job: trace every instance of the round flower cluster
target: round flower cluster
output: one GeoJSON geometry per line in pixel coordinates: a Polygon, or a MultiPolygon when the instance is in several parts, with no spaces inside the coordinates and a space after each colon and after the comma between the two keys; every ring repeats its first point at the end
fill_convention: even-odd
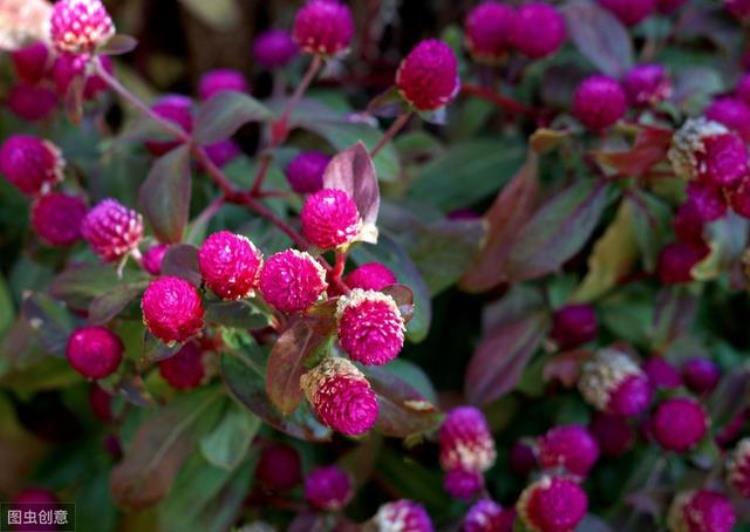
{"type": "Polygon", "coordinates": [[[597,352],[592,358],[583,365],[578,382],[578,387],[585,400],[600,411],[623,416],[633,416],[642,412],[647,408],[651,398],[651,387],[647,376],[641,369],[626,353],[613,349],[604,349],[597,352]]]}
{"type": "Polygon", "coordinates": [[[577,477],[585,477],[598,459],[600,450],[597,442],[589,431],[584,427],[573,425],[551,428],[546,434],[539,438],[537,444],[539,465],[546,469],[554,470],[560,468],[577,477]]]}
{"type": "Polygon", "coordinates": [[[337,466],[320,467],[314,470],[308,475],[305,481],[305,498],[315,509],[330,511],[336,511],[342,509],[349,501],[353,495],[353,491],[350,478],[347,473],[337,466]]]}
{"type": "Polygon", "coordinates": [[[574,481],[568,478],[560,476],[545,476],[528,486],[521,494],[516,505],[517,514],[521,521],[529,530],[540,531],[563,531],[574,530],[586,514],[588,507],[588,498],[584,490],[574,481]]]}
{"type": "Polygon", "coordinates": [[[101,0],[60,0],[54,4],[50,24],[50,32],[51,40],[57,50],[76,54],[91,53],[104,44],[115,34],[114,24],[101,0]]]}
{"type": "Polygon", "coordinates": [[[670,532],[696,531],[704,532],[731,532],[734,528],[736,517],[731,503],[727,497],[719,492],[702,489],[702,490],[683,492],[677,495],[670,506],[667,521],[670,532]]]}

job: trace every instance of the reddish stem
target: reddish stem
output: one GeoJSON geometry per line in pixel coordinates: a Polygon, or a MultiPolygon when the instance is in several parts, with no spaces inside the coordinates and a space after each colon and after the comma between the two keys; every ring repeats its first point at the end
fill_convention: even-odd
{"type": "Polygon", "coordinates": [[[524,115],[536,118],[537,114],[535,110],[511,98],[505,96],[500,93],[488,88],[472,84],[462,84],[462,91],[464,94],[471,95],[494,104],[511,113],[524,115]]]}
{"type": "Polygon", "coordinates": [[[377,155],[385,146],[408,122],[412,115],[412,111],[407,111],[399,115],[377,144],[372,150],[370,155],[374,159],[377,155]]]}

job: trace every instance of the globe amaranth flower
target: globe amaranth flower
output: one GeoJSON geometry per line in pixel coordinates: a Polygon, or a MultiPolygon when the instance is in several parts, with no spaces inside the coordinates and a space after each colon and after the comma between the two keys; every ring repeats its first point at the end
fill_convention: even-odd
{"type": "Polygon", "coordinates": [[[453,51],[445,42],[435,39],[429,39],[421,42],[404,58],[399,67],[396,76],[396,84],[402,98],[418,111],[435,111],[447,105],[456,97],[460,89],[460,82],[458,74],[458,61],[453,51]]]}
{"type": "Polygon", "coordinates": [[[682,376],[687,387],[696,393],[703,394],[712,392],[718,384],[721,376],[721,371],[718,365],[713,361],[707,358],[699,357],[693,357],[684,362],[682,369],[682,376]]]}
{"type": "Polygon", "coordinates": [[[54,4],[50,21],[50,35],[52,43],[58,51],[79,54],[91,53],[104,44],[115,34],[115,28],[111,18],[101,0],[59,0],[54,4]]]}
{"type": "Polygon", "coordinates": [[[682,384],[682,379],[679,371],[670,363],[660,356],[651,356],[643,365],[643,369],[652,385],[656,389],[670,389],[679,388],[682,384]]]}
{"type": "Polygon", "coordinates": [[[687,187],[687,203],[692,205],[703,223],[717,220],[721,218],[726,214],[728,206],[726,196],[722,187],[710,183],[706,183],[698,181],[690,181],[687,187]]]}
{"type": "Polygon", "coordinates": [[[730,459],[727,466],[727,483],[738,493],[745,498],[750,498],[750,438],[743,438],[737,444],[732,452],[730,459]]]}
{"type": "MultiPolygon", "coordinates": [[[[83,80],[83,90],[82,95],[85,100],[92,100],[100,93],[107,90],[108,86],[104,80],[93,71],[91,63],[85,56],[70,54],[59,54],[52,65],[52,77],[59,97],[62,101],[67,97],[71,86],[75,80],[79,78],[83,80]]],[[[109,56],[100,56],[99,61],[103,69],[111,75],[113,72],[113,65],[109,56]]]]}
{"type": "Polygon", "coordinates": [[[477,471],[454,469],[445,473],[443,480],[443,485],[444,489],[451,497],[465,501],[470,501],[483,490],[485,484],[483,474],[477,471]]]}
{"type": "Polygon", "coordinates": [[[611,12],[627,26],[633,26],[639,23],[652,14],[656,7],[656,0],[599,0],[600,4],[611,12]]]}
{"type": "Polygon", "coordinates": [[[292,34],[295,42],[306,53],[330,56],[340,53],[348,48],[354,35],[354,23],[351,11],[347,6],[337,0],[309,0],[296,14],[292,34]]]}
{"type": "Polygon", "coordinates": [[[658,64],[644,64],[636,66],[629,71],[622,80],[622,85],[628,98],[629,104],[639,107],[650,107],[670,98],[673,90],[671,80],[666,68],[658,64]]]}
{"type": "Polygon", "coordinates": [[[337,320],[337,331],[340,345],[352,360],[367,365],[383,365],[394,359],[400,352],[404,346],[405,324],[397,305],[391,296],[372,290],[353,289],[350,293],[341,297],[337,304],[336,316],[337,320]]]}
{"type": "Polygon", "coordinates": [[[300,214],[302,233],[312,244],[322,249],[331,249],[350,244],[358,237],[362,227],[362,220],[355,201],[344,191],[336,189],[324,189],[307,197],[300,214]]]}
{"type": "Polygon", "coordinates": [[[289,313],[302,312],[314,304],[326,290],[327,286],[325,271],[319,263],[308,253],[291,249],[274,254],[266,260],[261,270],[258,284],[260,292],[266,302],[281,312],[289,313]]]}
{"type": "Polygon", "coordinates": [[[724,0],[724,4],[731,14],[742,21],[745,21],[750,15],[750,0],[724,0]]]}
{"type": "Polygon", "coordinates": [[[88,212],[81,225],[81,233],[92,249],[101,259],[107,262],[114,262],[126,256],[137,247],[143,235],[143,220],[141,215],[135,211],[128,208],[113,199],[104,199],[88,212]]]}
{"type": "Polygon", "coordinates": [[[397,284],[398,281],[395,275],[389,268],[379,262],[365,263],[353,270],[343,278],[343,282],[351,289],[358,288],[365,290],[371,290],[380,291],[390,286],[397,284]]]}
{"type": "Polygon", "coordinates": [[[439,435],[440,454],[439,458],[441,467],[445,472],[457,469],[472,471],[485,472],[494,465],[496,458],[496,452],[495,443],[485,418],[481,411],[474,407],[464,406],[455,408],[448,412],[440,428],[439,435]]]}
{"type": "Polygon", "coordinates": [[[627,106],[626,95],[620,84],[615,79],[602,75],[595,75],[587,78],[576,88],[573,98],[573,114],[584,126],[596,131],[608,128],[613,125],[624,116],[627,106]]]}
{"type": "Polygon", "coordinates": [[[271,29],[259,35],[253,43],[252,52],[255,59],[262,67],[271,70],[284,68],[298,55],[298,47],[288,32],[276,29],[271,29]]]}
{"type": "Polygon", "coordinates": [[[678,284],[690,282],[694,280],[692,270],[696,266],[709,255],[710,249],[707,245],[688,242],[675,242],[664,247],[659,256],[657,270],[658,276],[662,284],[678,284]]]}
{"type": "Polygon", "coordinates": [[[245,93],[249,91],[249,87],[244,75],[239,71],[231,69],[214,69],[203,74],[199,82],[198,93],[201,100],[205,101],[222,92],[234,92],[245,93]]]}
{"type": "MultiPolygon", "coordinates": [[[[203,149],[211,162],[219,168],[222,168],[237,158],[242,153],[240,148],[234,140],[230,139],[226,139],[212,144],[203,146],[203,149]]],[[[205,170],[205,167],[201,162],[200,167],[205,170]]]]}
{"type": "Polygon", "coordinates": [[[220,298],[229,300],[245,298],[251,295],[257,286],[260,270],[263,261],[262,254],[248,238],[228,231],[219,231],[208,237],[202,245],[198,253],[198,262],[200,271],[207,287],[213,291],[220,298]]]}
{"type": "Polygon", "coordinates": [[[552,428],[538,440],[538,461],[543,468],[550,469],[564,468],[568,473],[580,477],[585,477],[599,458],[599,446],[589,431],[584,427],[576,425],[566,425],[552,428]]]}
{"type": "Polygon", "coordinates": [[[83,199],[79,197],[62,193],[53,192],[39,197],[33,202],[31,210],[31,224],[34,231],[45,243],[54,246],[69,246],[81,238],[81,225],[86,215],[87,207],[83,199]]]}
{"type": "Polygon", "coordinates": [[[311,194],[320,191],[323,187],[323,177],[325,170],[331,159],[328,155],[315,151],[307,151],[299,154],[285,167],[285,175],[287,180],[293,191],[299,194],[311,194]]]}
{"type": "Polygon", "coordinates": [[[273,442],[265,445],[262,450],[255,473],[257,479],[263,488],[272,492],[282,492],[289,491],[300,483],[302,479],[302,471],[299,453],[292,447],[285,444],[273,442]]]}
{"type": "Polygon", "coordinates": [[[62,181],[65,162],[60,151],[55,145],[48,141],[38,137],[27,135],[11,135],[0,148],[0,170],[11,184],[26,195],[32,196],[46,192],[54,185],[62,181]]]}
{"type": "Polygon", "coordinates": [[[47,45],[43,42],[37,41],[13,51],[10,55],[17,78],[23,82],[29,84],[36,84],[45,78],[52,63],[51,59],[52,55],[47,45]]]}
{"type": "Polygon", "coordinates": [[[511,42],[521,53],[530,58],[537,59],[551,55],[558,51],[564,43],[567,36],[565,19],[556,7],[545,2],[536,1],[524,4],[518,8],[514,23],[511,29],[511,42]]]}
{"type": "Polygon", "coordinates": [[[504,509],[497,503],[489,499],[482,499],[470,507],[463,521],[463,532],[513,532],[515,517],[515,509],[504,509]]]}
{"type": "Polygon", "coordinates": [[[143,255],[142,263],[143,269],[152,275],[157,276],[161,274],[163,261],[166,254],[169,249],[169,244],[157,244],[150,247],[143,255]]]}
{"type": "Polygon", "coordinates": [[[88,379],[100,379],[108,376],[116,371],[121,361],[124,348],[120,338],[105,327],[94,326],[79,328],[72,332],[68,340],[66,348],[66,356],[72,368],[88,379]]]}
{"type": "Polygon", "coordinates": [[[596,338],[598,331],[598,323],[595,311],[591,305],[583,304],[573,304],[564,307],[555,312],[553,319],[553,325],[550,336],[558,345],[563,350],[575,348],[596,338]]]}
{"type": "Polygon", "coordinates": [[[200,295],[195,287],[187,281],[181,278],[172,276],[164,276],[152,281],[146,289],[142,298],[141,305],[145,326],[153,335],[166,343],[179,342],[185,341],[199,332],[203,326],[204,309],[200,295]]]}
{"type": "Polygon", "coordinates": [[[647,377],[634,361],[626,354],[615,349],[604,349],[597,352],[592,358],[583,365],[577,386],[585,400],[600,411],[623,416],[634,416],[645,410],[651,400],[651,388],[647,377]]]}
{"type": "Polygon", "coordinates": [[[350,436],[357,436],[368,432],[374,425],[378,416],[378,405],[377,398],[365,376],[348,360],[337,357],[329,357],[316,367],[301,376],[300,383],[307,399],[317,416],[324,424],[341,433],[350,436]]]}
{"type": "MultiPolygon", "coordinates": [[[[151,108],[153,112],[161,118],[177,126],[187,133],[192,132],[193,127],[192,106],[192,102],[190,98],[180,95],[171,94],[163,97],[156,102],[151,108]]],[[[181,145],[181,141],[177,140],[149,140],[144,143],[147,149],[153,156],[161,156],[181,145]]]]}
{"type": "Polygon", "coordinates": [[[187,343],[178,351],[173,355],[163,360],[159,361],[159,372],[162,378],[173,388],[179,390],[186,390],[195,388],[201,385],[206,375],[206,368],[204,364],[204,352],[198,342],[193,341],[187,343]]]}
{"type": "Polygon", "coordinates": [[[431,520],[428,514],[422,505],[416,502],[405,499],[399,500],[387,503],[381,506],[371,521],[375,527],[380,532],[392,531],[415,532],[433,532],[434,528],[431,520]]]}
{"type": "Polygon", "coordinates": [[[745,218],[750,218],[750,178],[745,178],[740,184],[739,186],[728,192],[728,198],[729,204],[735,213],[745,218]]]}
{"type": "Polygon", "coordinates": [[[750,106],[738,98],[730,97],[722,97],[714,100],[706,110],[705,115],[707,119],[723,124],[730,130],[737,134],[746,142],[750,141],[750,106]]]}
{"type": "Polygon", "coordinates": [[[670,506],[667,518],[667,525],[670,532],[731,532],[736,521],[736,517],[731,503],[725,495],[715,491],[703,489],[702,490],[683,492],[677,495],[670,506]]]}
{"type": "Polygon", "coordinates": [[[608,414],[597,413],[591,423],[590,430],[597,441],[602,454],[609,457],[618,457],[631,449],[635,442],[635,432],[626,417],[608,414]]]}
{"type": "Polygon", "coordinates": [[[43,505],[56,507],[60,502],[54,492],[44,488],[27,488],[16,494],[12,499],[12,505],[43,505]]]}
{"type": "Polygon", "coordinates": [[[651,431],[654,438],[664,449],[681,453],[690,450],[704,437],[708,429],[708,417],[702,406],[694,399],[683,397],[678,397],[665,400],[656,408],[651,421],[651,431]]]}
{"type": "Polygon", "coordinates": [[[512,30],[516,20],[516,11],[512,6],[492,0],[488,0],[476,6],[469,12],[465,22],[465,37],[468,50],[475,61],[491,64],[499,63],[507,57],[511,44],[510,40],[512,30]]]}
{"type": "Polygon", "coordinates": [[[57,93],[43,84],[32,85],[25,83],[20,83],[11,87],[6,98],[8,109],[16,116],[26,121],[35,122],[48,119],[51,115],[58,103],[57,93]]]}
{"type": "Polygon", "coordinates": [[[559,532],[575,530],[577,526],[586,514],[588,507],[588,499],[584,490],[574,481],[564,477],[554,476],[546,476],[528,486],[521,494],[516,505],[516,509],[518,516],[527,529],[533,532],[559,532]]]}
{"type": "Polygon", "coordinates": [[[317,468],[310,472],[305,481],[305,498],[313,507],[319,510],[330,511],[336,511],[341,509],[346,506],[353,496],[353,489],[350,477],[346,472],[336,465],[317,468]]]}

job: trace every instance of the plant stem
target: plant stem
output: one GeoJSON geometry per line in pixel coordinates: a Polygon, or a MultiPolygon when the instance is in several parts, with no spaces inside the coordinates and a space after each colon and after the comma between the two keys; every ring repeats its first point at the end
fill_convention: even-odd
{"type": "Polygon", "coordinates": [[[394,122],[384,134],[376,146],[372,150],[370,154],[371,158],[375,158],[379,152],[383,149],[388,142],[393,139],[398,132],[407,124],[412,115],[412,111],[406,111],[396,118],[394,122]]]}
{"type": "Polygon", "coordinates": [[[492,103],[508,112],[515,114],[519,114],[534,117],[538,116],[535,110],[511,98],[505,96],[493,90],[481,86],[470,84],[462,84],[462,92],[476,97],[492,103]]]}
{"type": "Polygon", "coordinates": [[[292,113],[299,102],[324,64],[323,58],[319,55],[314,55],[313,59],[308,68],[302,80],[289,100],[279,121],[286,126],[292,113]]]}

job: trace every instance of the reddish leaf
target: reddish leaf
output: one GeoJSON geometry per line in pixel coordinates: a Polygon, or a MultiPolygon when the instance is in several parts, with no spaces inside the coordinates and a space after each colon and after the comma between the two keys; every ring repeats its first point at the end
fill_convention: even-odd
{"type": "Polygon", "coordinates": [[[167,275],[180,277],[188,281],[197,287],[201,286],[202,278],[199,270],[198,261],[198,249],[190,245],[176,245],[169,248],[164,257],[162,265],[162,274],[167,275]]]}
{"type": "Polygon", "coordinates": [[[666,159],[671,143],[673,133],[669,130],[653,127],[645,127],[638,133],[633,147],[629,150],[617,152],[595,152],[594,155],[599,162],[613,168],[618,172],[626,176],[642,176],[656,164],[666,159]]]}
{"type": "Polygon", "coordinates": [[[270,120],[273,115],[263,104],[248,95],[232,91],[223,91],[200,105],[195,122],[194,137],[199,144],[206,145],[224,140],[232,136],[241,127],[248,122],[260,122],[270,120]]]}
{"type": "Polygon", "coordinates": [[[543,369],[543,378],[545,382],[556,380],[563,384],[567,388],[574,388],[577,382],[580,372],[580,367],[591,355],[591,351],[581,350],[574,350],[557,354],[547,361],[543,369]]]}

